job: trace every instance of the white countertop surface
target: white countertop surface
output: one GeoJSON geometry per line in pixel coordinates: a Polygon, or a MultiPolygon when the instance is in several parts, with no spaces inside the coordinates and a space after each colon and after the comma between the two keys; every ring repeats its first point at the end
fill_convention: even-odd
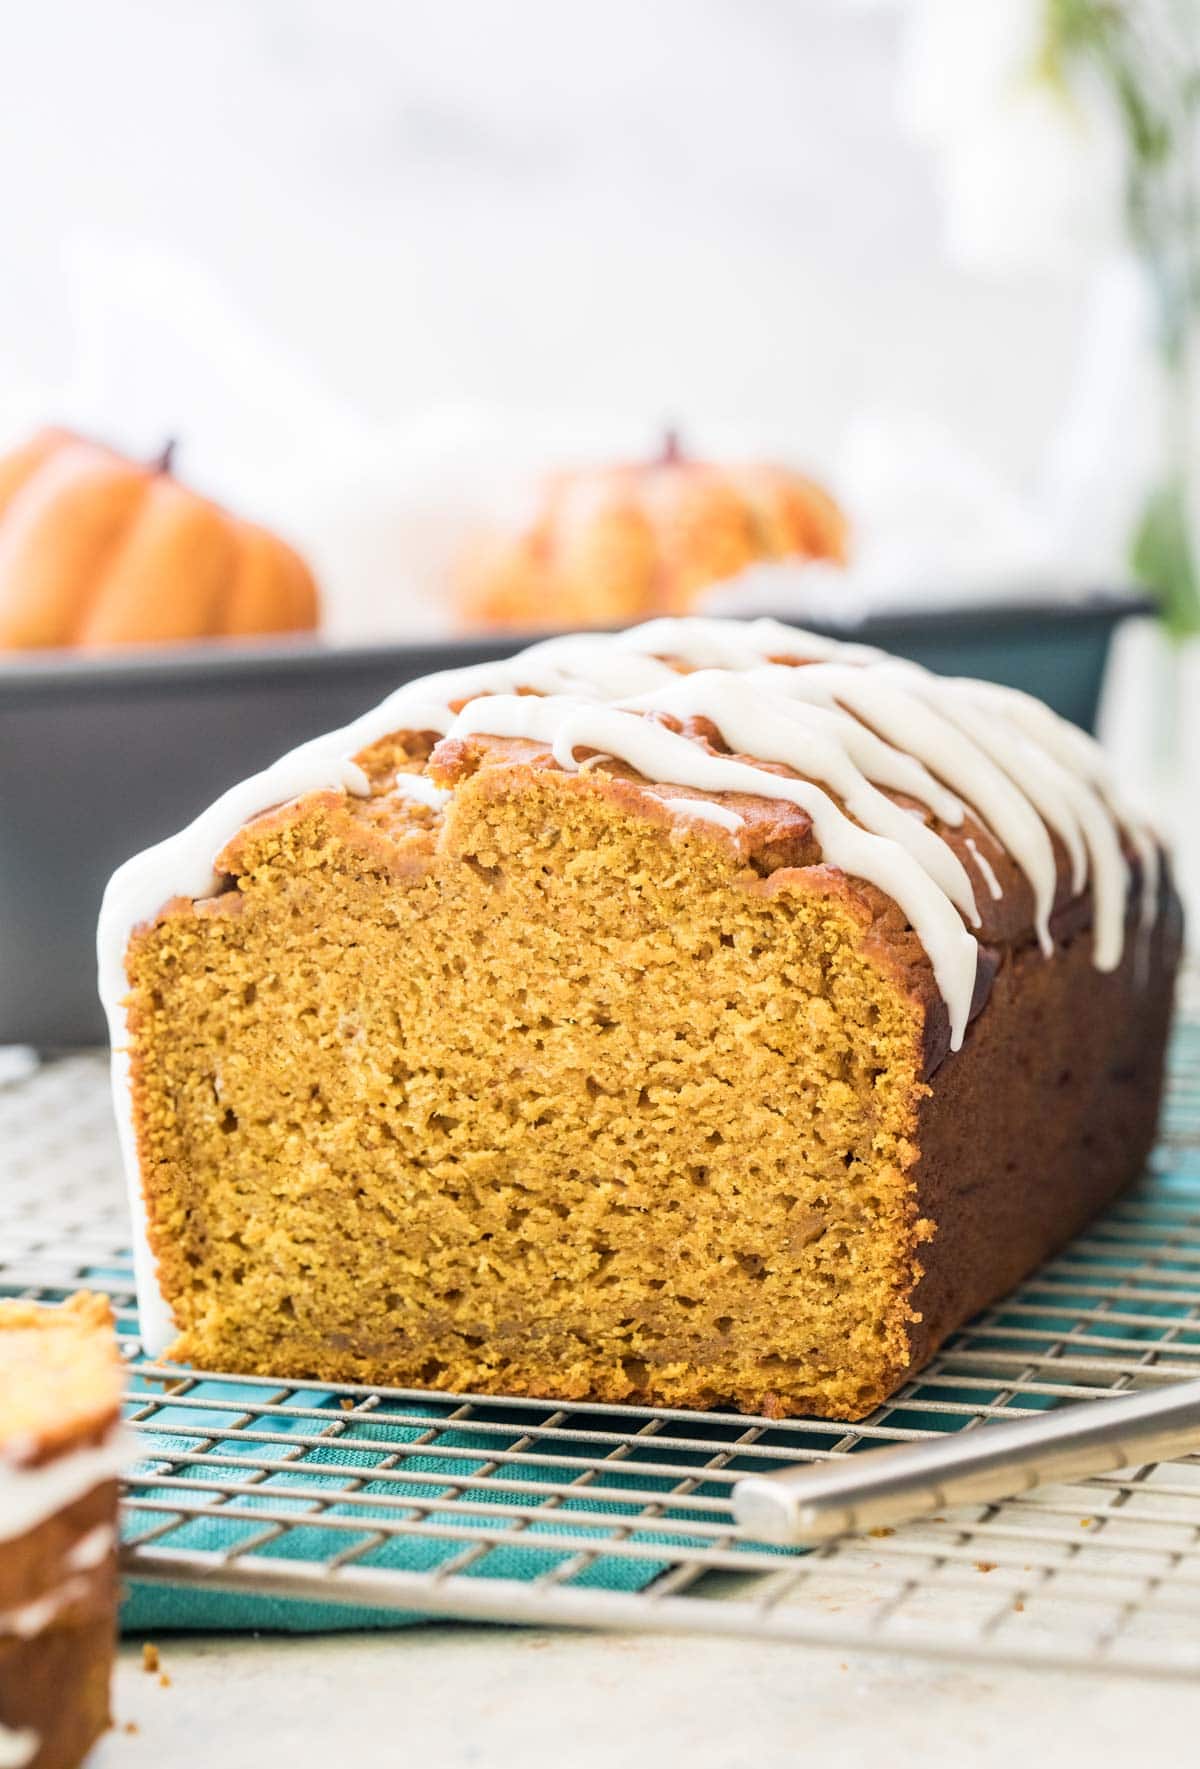
{"type": "Polygon", "coordinates": [[[275,1769],[390,1769],[390,1765],[455,1769],[593,1769],[648,1765],[694,1769],[778,1769],[802,1763],[837,1769],[885,1763],[889,1769],[951,1764],[983,1769],[1052,1763],[1056,1769],[1138,1763],[1150,1748],[1158,1761],[1190,1761],[1200,1723],[1200,1687],[1139,1679],[945,1667],[880,1656],[825,1653],[784,1644],[659,1636],[586,1635],[433,1623],[388,1633],[302,1639],[163,1636],[158,1642],[169,1687],[143,1670],[138,1642],[124,1645],[114,1698],[118,1726],[93,1757],[93,1769],[275,1769]]]}

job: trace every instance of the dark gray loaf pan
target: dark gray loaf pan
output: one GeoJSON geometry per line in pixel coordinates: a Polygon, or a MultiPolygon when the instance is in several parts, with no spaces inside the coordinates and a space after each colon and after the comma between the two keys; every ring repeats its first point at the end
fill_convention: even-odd
{"type": "MultiPolygon", "coordinates": [[[[348,721],[404,682],[431,671],[509,655],[524,640],[499,639],[338,649],[316,642],[161,649],[96,657],[62,652],[12,657],[0,662],[0,1040],[51,1048],[103,1041],[104,1027],[95,992],[94,927],[104,883],[127,856],[175,831],[230,785],[309,737],[348,721]]],[[[1106,654],[1116,620],[1145,606],[1133,597],[1102,597],[1084,604],[1002,607],[898,616],[868,622],[847,636],[908,656],[941,673],[975,675],[1027,689],[1087,729],[1094,721],[1106,654]]]]}

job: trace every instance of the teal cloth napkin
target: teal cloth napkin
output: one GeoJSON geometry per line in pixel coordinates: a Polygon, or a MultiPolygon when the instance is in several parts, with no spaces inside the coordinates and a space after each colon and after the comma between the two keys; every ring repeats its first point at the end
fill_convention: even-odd
{"type": "MultiPolygon", "coordinates": [[[[137,1466],[139,1498],[161,1500],[183,1511],[213,1504],[214,1492],[153,1486],[153,1474],[168,1472],[206,1481],[251,1479],[255,1489],[228,1501],[240,1510],[285,1509],[301,1517],[330,1492],[389,1498],[387,1507],[334,1502],[310,1526],[300,1523],[254,1550],[257,1558],[324,1562],[370,1536],[373,1518],[395,1518],[401,1497],[437,1498],[457,1478],[481,1475],[479,1458],[455,1457],[454,1450],[513,1448],[537,1422],[497,1408],[479,1417],[504,1420],[503,1433],[472,1431],[470,1422],[443,1430],[427,1455],[409,1454],[397,1465],[427,1479],[403,1486],[369,1478],[403,1444],[412,1444],[452,1411],[447,1404],[404,1402],[402,1411],[430,1424],[389,1423],[385,1407],[371,1414],[341,1412],[337,1396],[316,1389],[292,1392],[286,1405],[305,1411],[293,1422],[277,1413],[261,1423],[281,1435],[321,1432],[310,1411],[327,1412],[360,1447],[349,1447],[335,1439],[304,1450],[285,1471],[256,1479],[253,1466],[240,1475],[238,1461],[290,1459],[286,1443],[269,1446],[239,1438],[229,1406],[180,1408],[164,1398],[154,1414],[152,1435],[139,1434],[148,1453],[137,1466]],[[227,1458],[221,1465],[171,1462],[172,1455],[197,1450],[204,1441],[207,1455],[227,1458]],[[340,1528],[332,1519],[362,1522],[362,1530],[340,1528]]],[[[293,1632],[397,1627],[425,1619],[416,1613],[133,1581],[122,1609],[122,1629],[131,1635],[177,1630],[281,1630],[293,1632]]],[[[564,1534],[594,1541],[598,1551],[616,1530],[642,1545],[679,1544],[688,1537],[643,1526],[627,1534],[640,1504],[604,1498],[606,1487],[667,1496],[691,1464],[698,1469],[724,1442],[714,1430],[712,1450],[671,1454],[680,1471],[671,1478],[637,1474],[638,1460],[663,1460],[650,1440],[581,1488],[579,1498],[559,1498],[556,1508],[612,1517],[611,1527],[531,1521],[520,1545],[498,1543],[462,1569],[470,1577],[532,1580],[579,1552],[554,1546],[564,1534]]],[[[406,1534],[373,1545],[355,1565],[426,1572],[465,1553],[468,1541],[406,1534]]],[[[225,1551],[262,1533],[263,1524],[211,1515],[184,1519],[155,1542],[166,1549],[225,1551]]],[[[668,1560],[624,1558],[600,1552],[566,1581],[570,1587],[632,1592],[644,1587],[662,1571],[668,1560]]],[[[511,1519],[472,1511],[471,1498],[491,1504],[537,1504],[536,1495],[493,1490],[487,1481],[440,1512],[440,1521],[468,1522],[482,1533],[512,1528],[511,1519]]],[[[582,1438],[542,1440],[537,1451],[549,1458],[507,1470],[532,1483],[568,1482],[579,1470],[557,1459],[595,1454],[582,1438]]],[[[231,1381],[202,1380],[186,1394],[189,1402],[220,1401],[251,1411],[265,1399],[263,1389],[231,1381]]],[[[165,1522],[164,1513],[134,1507],[126,1510],[122,1533],[129,1542],[165,1522]]],[[[663,1516],[677,1523],[698,1515],[682,1497],[663,1516]]],[[[696,1489],[702,1496],[715,1497],[728,1489],[713,1484],[696,1489]]],[[[144,1383],[146,1399],[161,1397],[161,1389],[144,1383]]]]}

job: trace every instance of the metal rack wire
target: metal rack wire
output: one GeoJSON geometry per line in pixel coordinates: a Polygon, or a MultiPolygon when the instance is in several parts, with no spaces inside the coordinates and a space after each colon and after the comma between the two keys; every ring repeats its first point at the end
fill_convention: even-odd
{"type": "Polygon", "coordinates": [[[975,1426],[985,1420],[1200,1374],[1200,1022],[1179,1027],[1162,1140],[1146,1180],[1045,1269],[967,1328],[893,1400],[858,1425],[306,1384],[196,1372],[140,1360],[121,1193],[101,1058],[90,1054],[46,1063],[0,1089],[0,1292],[55,1300],[84,1284],[109,1290],[130,1361],[127,1419],[145,1451],[124,1494],[125,1573],[137,1580],[434,1615],[578,1626],[686,1630],[996,1662],[1193,1677],[1200,1669],[1200,1457],[1040,1491],[1021,1500],[957,1511],[885,1535],[798,1555],[747,1541],[733,1524],[729,1493],[737,1474],[975,1426]]]}

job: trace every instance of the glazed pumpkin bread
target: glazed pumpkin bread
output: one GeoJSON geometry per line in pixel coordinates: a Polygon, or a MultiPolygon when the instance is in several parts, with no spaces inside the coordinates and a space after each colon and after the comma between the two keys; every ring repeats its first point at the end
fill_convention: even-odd
{"type": "Polygon", "coordinates": [[[125,866],[110,885],[101,925],[102,981],[114,1034],[116,1094],[139,1230],[139,1293],[150,1346],[210,1368],[433,1388],[857,1418],[886,1398],[952,1330],[1063,1243],[1137,1173],[1153,1134],[1180,929],[1178,905],[1154,838],[1114,808],[1097,746],[1026,696],[928,673],[772,623],[663,621],[613,637],[552,641],[508,662],[413,683],[364,719],[237,788],[181,835],[125,866]]]}
{"type": "Polygon", "coordinates": [[[0,1300],[0,1763],[14,1769],[74,1769],[109,1724],[109,1689],[116,1637],[116,1480],[124,1452],[116,1422],[122,1382],[111,1313],[105,1298],[80,1293],[58,1308],[0,1300]]]}

